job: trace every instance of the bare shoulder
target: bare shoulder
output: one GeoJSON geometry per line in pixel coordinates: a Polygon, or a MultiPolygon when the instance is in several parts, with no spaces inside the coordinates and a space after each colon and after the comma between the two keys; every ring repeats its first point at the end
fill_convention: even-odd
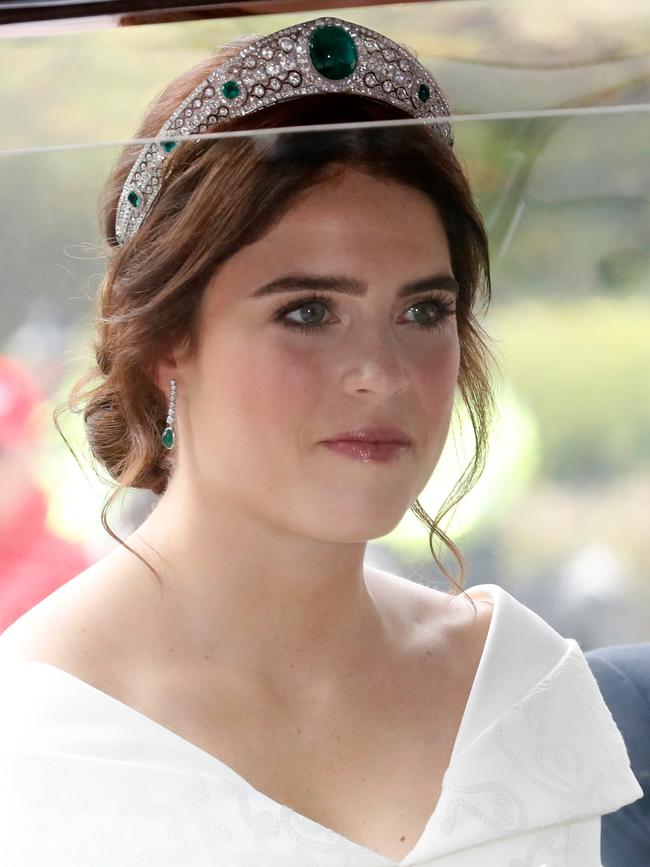
{"type": "Polygon", "coordinates": [[[472,623],[479,633],[483,630],[487,631],[490,625],[494,603],[492,595],[485,590],[476,590],[472,588],[465,592],[454,595],[380,569],[366,566],[365,571],[372,580],[372,586],[378,589],[397,606],[399,606],[412,625],[422,624],[428,629],[432,614],[439,622],[443,614],[448,622],[459,627],[472,623]],[[466,597],[471,596],[471,601],[466,597]]]}
{"type": "Polygon", "coordinates": [[[478,654],[479,659],[486,643],[492,620],[494,607],[494,600],[490,593],[484,590],[472,591],[470,595],[475,607],[468,601],[465,595],[461,594],[453,597],[455,603],[462,604],[465,620],[461,617],[461,624],[466,622],[465,631],[466,639],[469,643],[469,649],[470,653],[478,654]]]}
{"type": "Polygon", "coordinates": [[[115,625],[128,622],[126,617],[120,619],[120,594],[112,592],[111,571],[104,562],[100,560],[61,586],[19,618],[0,634],[0,663],[18,660],[33,660],[49,663],[92,683],[102,683],[108,677],[112,662],[120,658],[124,651],[124,644],[120,636],[124,631],[115,625]]]}
{"type": "Polygon", "coordinates": [[[372,586],[390,600],[390,605],[400,612],[409,631],[416,637],[420,634],[426,642],[432,636],[444,634],[457,647],[461,644],[471,657],[473,649],[480,655],[485,644],[492,619],[494,599],[486,589],[472,589],[456,595],[437,590],[419,582],[374,568],[366,567],[366,572],[372,580],[372,586]]]}
{"type": "Polygon", "coordinates": [[[20,658],[54,662],[63,652],[67,653],[71,645],[78,645],[81,638],[87,636],[92,629],[92,607],[87,592],[92,574],[92,570],[86,570],[62,585],[11,624],[0,636],[0,660],[20,658]]]}

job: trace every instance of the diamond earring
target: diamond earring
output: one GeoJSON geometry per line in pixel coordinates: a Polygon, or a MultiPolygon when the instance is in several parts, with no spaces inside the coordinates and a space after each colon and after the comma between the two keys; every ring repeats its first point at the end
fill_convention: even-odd
{"type": "Polygon", "coordinates": [[[164,446],[168,449],[172,449],[175,443],[175,433],[173,427],[175,411],[176,395],[176,381],[173,379],[170,380],[171,387],[170,400],[166,422],[166,426],[162,434],[161,439],[164,446]]]}

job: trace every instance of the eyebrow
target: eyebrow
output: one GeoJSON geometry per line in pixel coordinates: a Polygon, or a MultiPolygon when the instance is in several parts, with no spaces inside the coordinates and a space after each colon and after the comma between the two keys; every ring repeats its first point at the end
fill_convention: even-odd
{"type": "MultiPolygon", "coordinates": [[[[330,276],[299,274],[290,274],[272,280],[263,285],[255,291],[252,297],[259,297],[288,291],[321,290],[336,292],[356,296],[366,296],[368,289],[367,284],[359,280],[341,276],[330,276]]],[[[458,294],[460,290],[459,284],[451,274],[435,274],[402,285],[397,294],[398,299],[431,290],[444,290],[458,294]]]]}

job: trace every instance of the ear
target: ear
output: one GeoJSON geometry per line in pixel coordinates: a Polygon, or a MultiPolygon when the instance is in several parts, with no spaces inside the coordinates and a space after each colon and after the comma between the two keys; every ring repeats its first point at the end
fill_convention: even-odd
{"type": "Polygon", "coordinates": [[[165,396],[169,399],[170,391],[170,379],[178,380],[180,368],[174,352],[163,356],[157,360],[153,374],[154,380],[165,396]]]}
{"type": "Polygon", "coordinates": [[[186,374],[186,368],[191,367],[194,362],[191,345],[187,335],[173,346],[160,346],[160,352],[152,363],[150,374],[153,380],[168,399],[170,392],[170,380],[174,379],[178,384],[188,374],[191,378],[191,373],[186,374]]]}

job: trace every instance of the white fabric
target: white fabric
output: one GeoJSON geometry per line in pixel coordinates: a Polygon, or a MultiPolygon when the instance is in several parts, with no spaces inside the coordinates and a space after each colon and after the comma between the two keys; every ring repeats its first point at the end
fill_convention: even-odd
{"type": "Polygon", "coordinates": [[[443,782],[442,794],[417,844],[399,863],[350,840],[264,795],[226,764],[137,711],[61,669],[41,661],[19,660],[3,663],[0,675],[0,865],[8,867],[259,867],[455,867],[600,867],[600,816],[640,799],[644,793],[630,767],[625,745],[577,641],[560,636],[550,625],[496,584],[482,584],[468,589],[490,592],[495,602],[488,636],[443,782]]]}

